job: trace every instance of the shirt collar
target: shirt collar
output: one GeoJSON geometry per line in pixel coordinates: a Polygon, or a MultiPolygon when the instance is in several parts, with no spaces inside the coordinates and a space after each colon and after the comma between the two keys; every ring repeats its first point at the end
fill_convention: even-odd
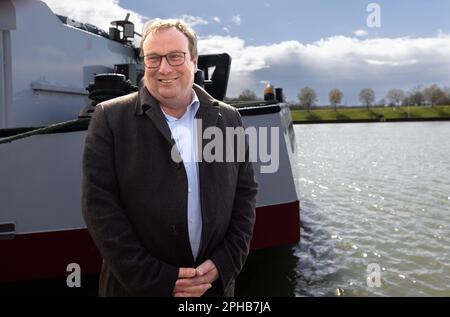
{"type": "MultiPolygon", "coordinates": [[[[138,98],[136,99],[135,110],[135,115],[140,116],[147,112],[148,110],[153,108],[157,108],[161,115],[161,119],[165,120],[160,108],[159,103],[150,93],[145,86],[145,81],[143,77],[139,83],[139,87],[138,98]]],[[[211,111],[215,112],[218,111],[218,102],[201,87],[194,83],[192,88],[198,97],[199,102],[200,100],[200,105],[195,115],[200,117],[204,116],[211,111]]]]}
{"type": "Polygon", "coordinates": [[[169,115],[161,108],[161,110],[163,113],[165,117],[167,122],[172,122],[176,121],[181,120],[193,113],[192,118],[194,117],[200,105],[200,103],[197,95],[193,89],[192,91],[192,98],[191,102],[186,109],[186,111],[183,115],[183,116],[179,118],[169,115]]]}

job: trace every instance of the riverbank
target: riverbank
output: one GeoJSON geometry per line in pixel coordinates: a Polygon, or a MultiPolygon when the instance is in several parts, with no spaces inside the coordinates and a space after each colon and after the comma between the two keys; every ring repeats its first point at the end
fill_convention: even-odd
{"type": "Polygon", "coordinates": [[[346,108],[342,107],[335,110],[331,108],[317,109],[313,109],[308,112],[307,110],[297,109],[291,111],[293,122],[305,124],[312,123],[341,123],[364,122],[388,122],[411,121],[437,121],[450,120],[450,104],[444,106],[396,107],[384,107],[358,108],[346,108]]]}

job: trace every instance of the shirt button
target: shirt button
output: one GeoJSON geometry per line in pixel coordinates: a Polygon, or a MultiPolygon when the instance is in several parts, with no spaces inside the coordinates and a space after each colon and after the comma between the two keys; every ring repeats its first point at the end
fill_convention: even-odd
{"type": "Polygon", "coordinates": [[[188,189],[189,194],[192,190],[191,188],[188,188],[188,189]]]}

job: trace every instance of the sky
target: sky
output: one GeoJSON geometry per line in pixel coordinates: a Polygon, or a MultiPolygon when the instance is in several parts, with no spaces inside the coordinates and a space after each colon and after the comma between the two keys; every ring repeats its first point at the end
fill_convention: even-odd
{"type": "Polygon", "coordinates": [[[344,93],[343,105],[359,105],[358,94],[362,88],[373,88],[377,101],[384,98],[390,89],[397,88],[407,91],[419,85],[423,87],[436,83],[442,87],[450,87],[450,0],[381,0],[377,1],[351,0],[302,0],[298,1],[278,0],[238,0],[145,1],[129,0],[80,0],[76,1],[44,0],[55,13],[66,15],[76,20],[93,24],[108,30],[110,21],[124,18],[127,12],[131,13],[130,20],[136,24],[136,31],[140,32],[146,22],[156,18],[180,18],[190,23],[199,36],[199,54],[205,54],[226,52],[233,58],[227,96],[236,97],[245,89],[252,89],[260,98],[267,83],[283,88],[289,102],[298,102],[297,94],[303,86],[313,87],[318,95],[318,105],[328,105],[328,92],[335,87],[344,93]]]}

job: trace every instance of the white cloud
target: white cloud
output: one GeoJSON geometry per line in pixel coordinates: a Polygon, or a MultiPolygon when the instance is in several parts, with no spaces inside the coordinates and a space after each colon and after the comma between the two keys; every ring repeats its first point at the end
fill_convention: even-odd
{"type": "Polygon", "coordinates": [[[221,21],[219,17],[216,16],[212,18],[212,20],[218,23],[222,22],[221,21]]]}
{"type": "MultiPolygon", "coordinates": [[[[96,0],[94,6],[91,0],[66,1],[58,0],[43,0],[55,13],[70,17],[71,18],[80,22],[94,24],[107,32],[110,26],[110,22],[114,20],[124,19],[129,12],[130,16],[129,20],[134,23],[136,32],[141,33],[145,24],[155,20],[141,15],[131,10],[126,9],[120,6],[119,0],[96,0]]],[[[184,20],[192,26],[205,25],[209,24],[209,22],[203,18],[184,14],[177,18],[184,20]]],[[[139,43],[140,38],[137,39],[139,43]]]]}
{"type": "Polygon", "coordinates": [[[136,32],[141,33],[144,25],[148,20],[148,18],[133,11],[121,7],[118,0],[96,0],[94,4],[91,0],[66,1],[58,0],[43,0],[55,13],[69,17],[80,22],[93,24],[108,32],[111,21],[116,20],[125,19],[127,13],[131,13],[129,20],[134,23],[136,32]]]}
{"type": "Polygon", "coordinates": [[[239,14],[232,17],[232,22],[236,24],[237,25],[241,25],[241,18],[239,14]]]}
{"type": "Polygon", "coordinates": [[[442,33],[438,37],[420,38],[391,38],[361,39],[342,36],[329,37],[313,43],[305,44],[295,41],[288,41],[267,45],[251,46],[238,37],[224,36],[211,36],[200,39],[199,45],[200,53],[216,53],[227,52],[232,56],[231,77],[229,83],[229,96],[237,96],[244,88],[252,89],[262,95],[262,81],[270,80],[275,86],[284,87],[289,99],[294,100],[300,87],[307,85],[312,86],[318,92],[320,104],[326,104],[329,90],[335,87],[342,89],[349,104],[356,103],[359,90],[367,86],[375,90],[377,99],[381,99],[390,88],[409,89],[418,84],[436,83],[449,86],[450,60],[450,35],[442,33]]]}
{"type": "MultiPolygon", "coordinates": [[[[449,38],[450,36],[449,34],[450,34],[450,33],[447,33],[443,30],[442,29],[438,29],[437,32],[437,36],[440,37],[449,38]]],[[[450,32],[450,29],[447,31],[450,32]]]]}
{"type": "Polygon", "coordinates": [[[184,14],[179,17],[179,19],[183,20],[189,24],[190,26],[194,27],[198,25],[206,25],[210,23],[202,17],[197,17],[189,15],[184,14]]]}
{"type": "Polygon", "coordinates": [[[199,52],[202,54],[226,52],[236,59],[233,59],[232,68],[234,72],[240,72],[247,73],[262,69],[267,67],[264,55],[257,52],[258,48],[259,47],[245,46],[245,41],[237,37],[225,36],[209,36],[211,37],[201,38],[199,42],[199,52]]]}
{"type": "Polygon", "coordinates": [[[354,35],[358,37],[364,37],[368,35],[368,32],[364,30],[360,29],[359,29],[355,31],[354,30],[354,35]]]}
{"type": "Polygon", "coordinates": [[[384,66],[402,66],[413,65],[419,62],[415,59],[408,60],[398,61],[388,61],[378,60],[364,59],[364,61],[368,63],[368,64],[384,66]]]}

